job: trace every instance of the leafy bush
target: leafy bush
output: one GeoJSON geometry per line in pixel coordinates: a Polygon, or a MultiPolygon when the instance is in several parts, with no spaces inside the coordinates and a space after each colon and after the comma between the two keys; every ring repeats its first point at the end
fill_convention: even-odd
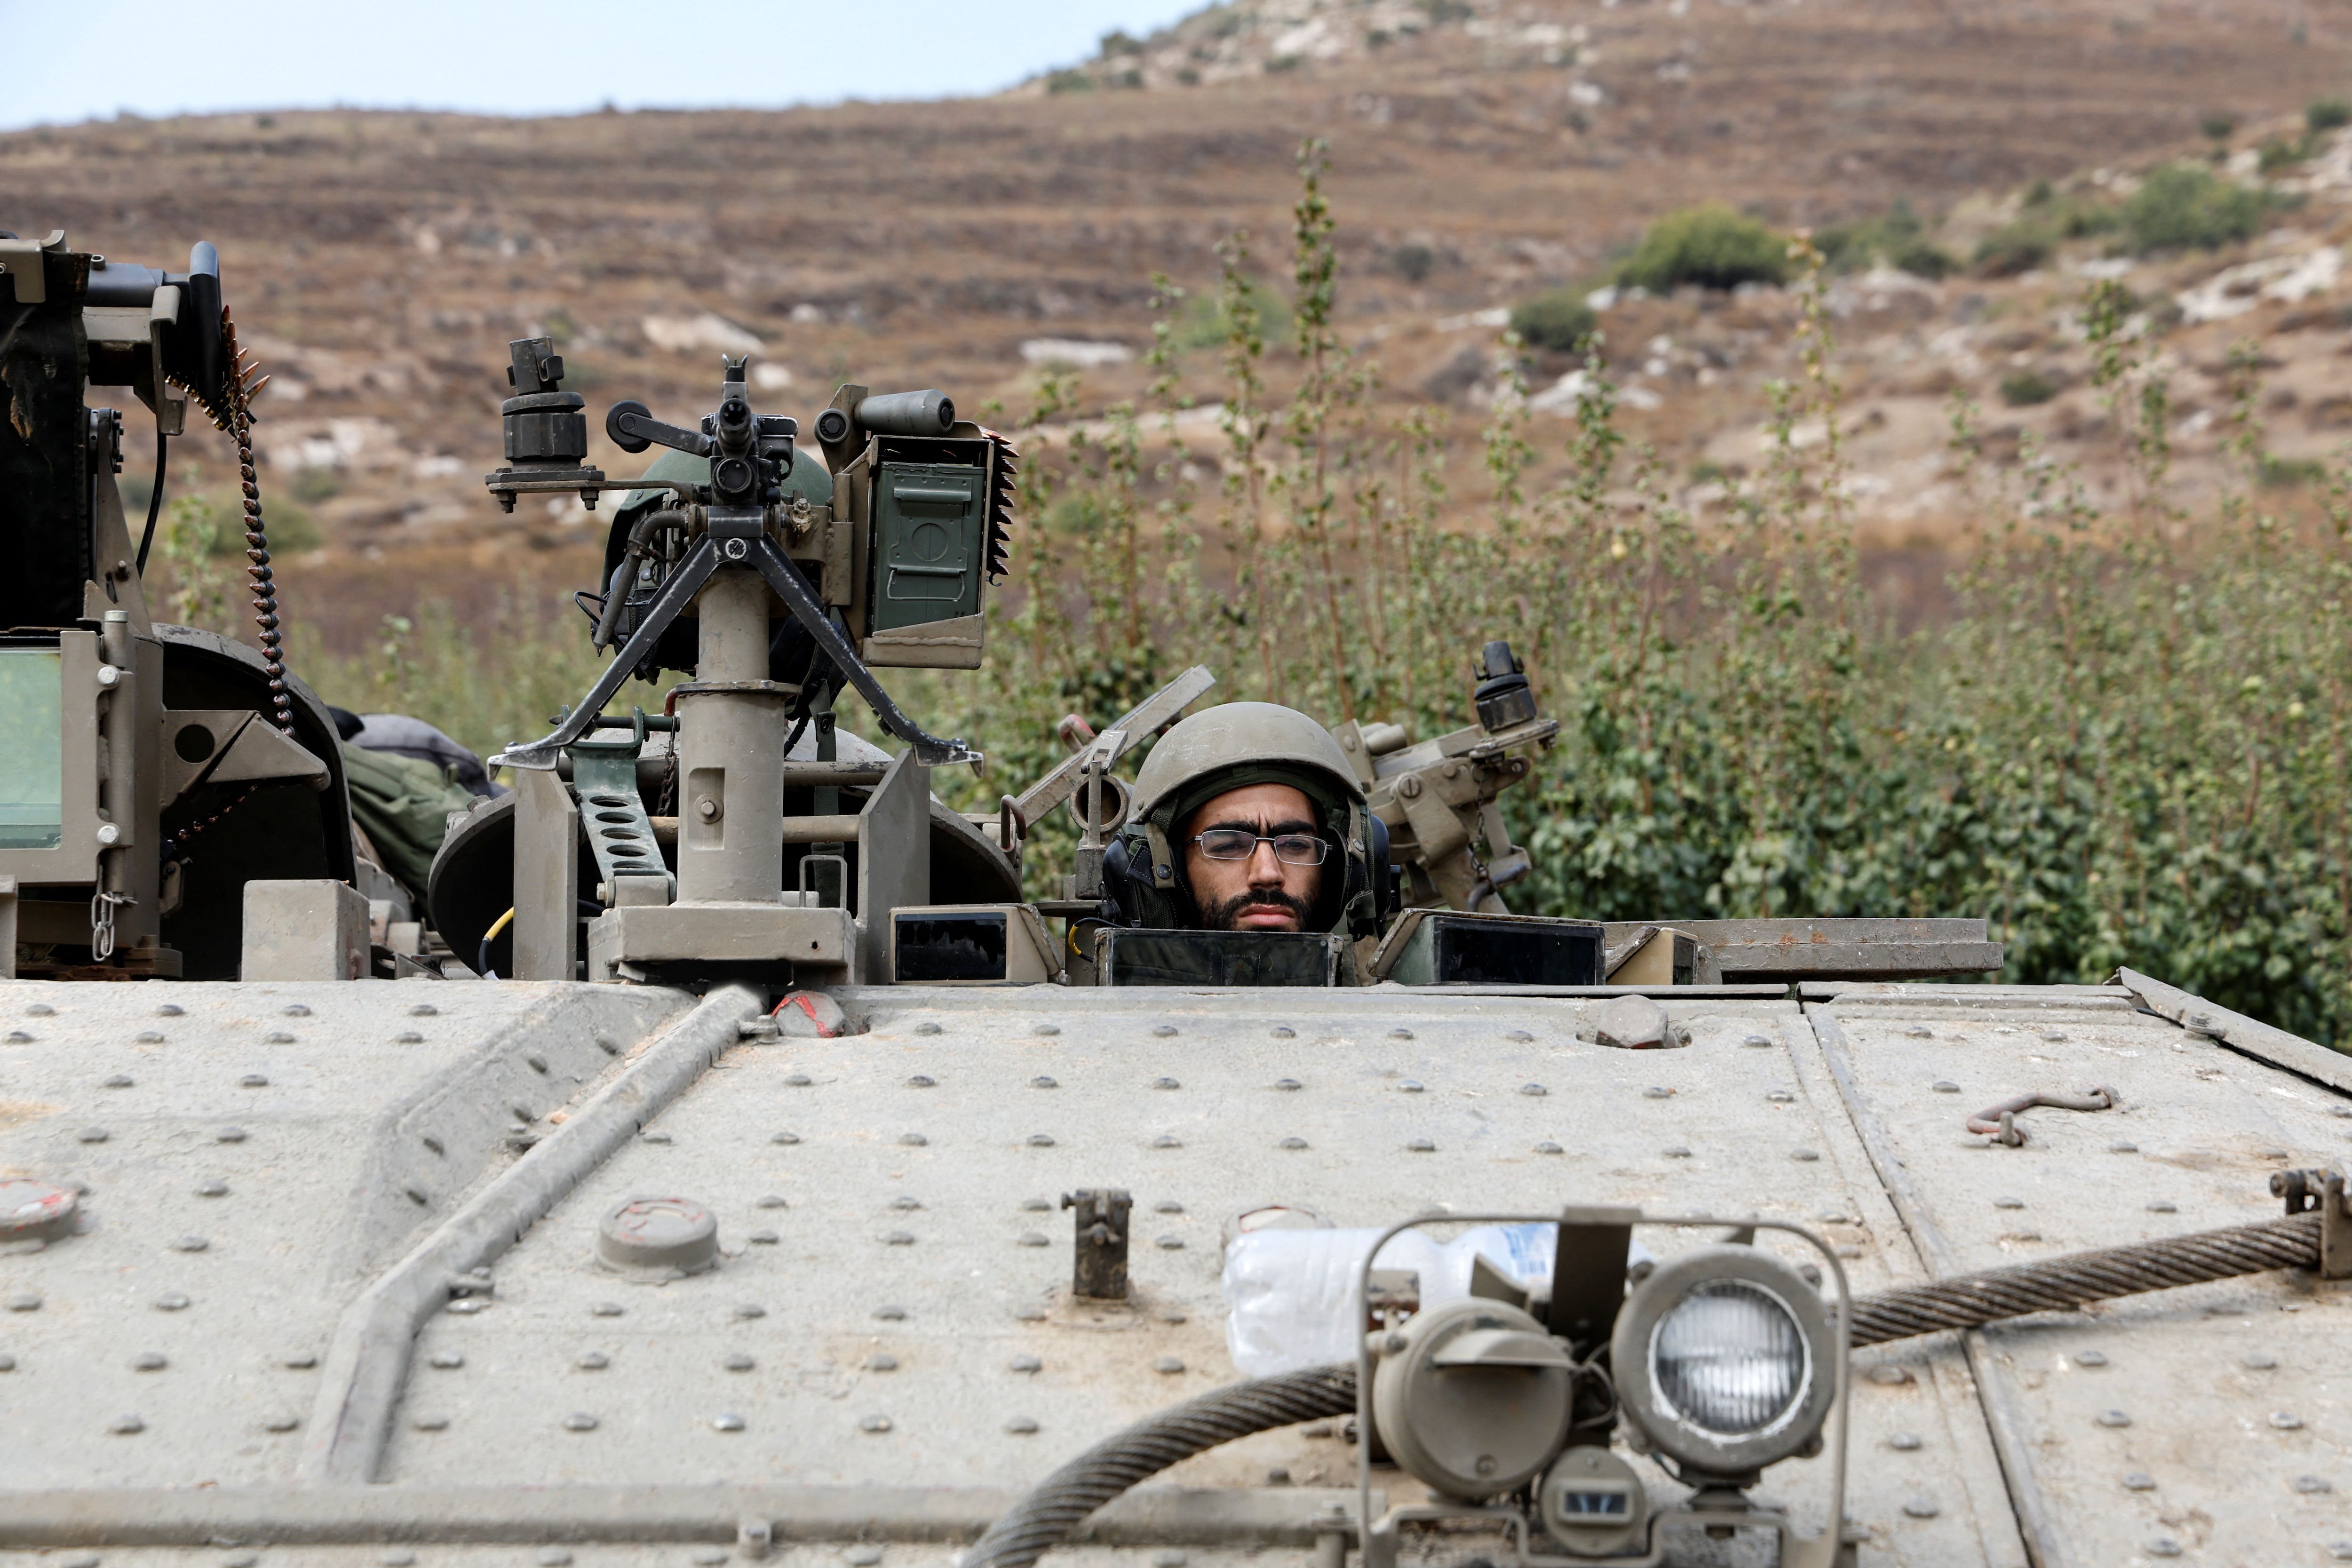
{"type": "Polygon", "coordinates": [[[1047,93],[1055,95],[1096,90],[1097,85],[1094,79],[1084,71],[1074,69],[1062,69],[1051,73],[1046,79],[1047,93]]]}
{"type": "Polygon", "coordinates": [[[2113,232],[2123,225],[2123,217],[2112,205],[2089,195],[2058,193],[2047,180],[2038,180],[2022,195],[2018,218],[1980,240],[1973,256],[1977,270],[1989,277],[2013,276],[2045,265],[2065,242],[2113,232]]]}
{"type": "Polygon", "coordinates": [[[2002,378],[1999,389],[2002,402],[2009,406],[2028,406],[2046,403],[2056,395],[2058,387],[2047,375],[2036,369],[2027,368],[2002,378]]]}
{"type": "Polygon", "coordinates": [[[2301,141],[2290,142],[2273,136],[2264,140],[2257,149],[2257,171],[2265,177],[2273,176],[2299,163],[2306,156],[2306,148],[2301,141]]]}
{"type": "Polygon", "coordinates": [[[1918,277],[1938,279],[1958,269],[1958,260],[1927,237],[1925,227],[1906,199],[1898,198],[1889,211],[1880,217],[1826,226],[1815,232],[1814,243],[1833,272],[1847,273],[1882,263],[1918,277]]]}
{"type": "Polygon", "coordinates": [[[2012,277],[2044,266],[2055,251],[2058,239],[2048,228],[2038,225],[2014,224],[1982,237],[1975,249],[1974,259],[1978,271],[1988,278],[2012,277]]]}
{"type": "Polygon", "coordinates": [[[2265,489],[2294,489],[2322,482],[2328,477],[2326,464],[2317,460],[2287,458],[2264,452],[2256,463],[2256,479],[2265,489]]]}
{"type": "Polygon", "coordinates": [[[2307,132],[2315,136],[2352,124],[2352,102],[2341,98],[2330,97],[2315,100],[2305,107],[2305,116],[2307,132]]]}
{"type": "Polygon", "coordinates": [[[1685,283],[1726,290],[1745,282],[1782,283],[1788,276],[1787,241],[1764,225],[1717,203],[1674,213],[1654,224],[1633,256],[1619,268],[1617,282],[1664,294],[1685,283]]]}
{"type": "Polygon", "coordinates": [[[2217,142],[2225,142],[2233,135],[2237,126],[2236,119],[2226,113],[2216,112],[2206,115],[2200,121],[2200,130],[2206,137],[2217,142]]]}
{"type": "Polygon", "coordinates": [[[1508,323],[1528,346],[1555,353],[1572,353],[1581,350],[1597,325],[1597,318],[1580,290],[1562,288],[1538,294],[1513,306],[1508,323]]]}
{"type": "Polygon", "coordinates": [[[1406,280],[1416,284],[1424,280],[1433,269],[1436,262],[1436,254],[1430,246],[1408,243],[1389,252],[1388,261],[1392,269],[1406,280]]]}
{"type": "Polygon", "coordinates": [[[2208,169],[2177,163],[2153,171],[2125,205],[2124,219],[2132,248],[2138,254],[2192,247],[2209,249],[2252,237],[2260,230],[2266,206],[2262,194],[2214,176],[2208,169]]]}

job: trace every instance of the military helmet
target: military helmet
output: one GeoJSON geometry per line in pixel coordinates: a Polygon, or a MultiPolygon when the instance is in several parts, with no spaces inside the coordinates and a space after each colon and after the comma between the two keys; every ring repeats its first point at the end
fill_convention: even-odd
{"type": "Polygon", "coordinates": [[[1190,924],[1191,897],[1176,837],[1183,821],[1209,799],[1228,790],[1265,782],[1300,788],[1315,806],[1322,833],[1339,852],[1341,874],[1326,879],[1313,921],[1318,928],[1368,935],[1378,925],[1378,893],[1386,886],[1386,830],[1367,809],[1365,795],[1343,751],[1324,726],[1297,710],[1265,702],[1234,702],[1212,708],[1180,721],[1157,742],[1137,774],[1127,824],[1105,864],[1126,917],[1139,926],[1170,927],[1190,924]]]}

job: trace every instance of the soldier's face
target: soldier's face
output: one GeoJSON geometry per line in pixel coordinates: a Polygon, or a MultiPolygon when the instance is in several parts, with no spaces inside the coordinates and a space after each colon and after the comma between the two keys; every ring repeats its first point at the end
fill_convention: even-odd
{"type": "Polygon", "coordinates": [[[1186,874],[1204,930],[1299,931],[1310,914],[1328,866],[1297,865],[1279,859],[1271,842],[1259,842],[1243,859],[1214,859],[1204,854],[1196,840],[1200,834],[1219,828],[1240,829],[1266,839],[1285,834],[1314,834],[1318,827],[1310,801],[1300,789],[1286,785],[1261,783],[1216,795],[1196,811],[1181,829],[1186,874]]]}

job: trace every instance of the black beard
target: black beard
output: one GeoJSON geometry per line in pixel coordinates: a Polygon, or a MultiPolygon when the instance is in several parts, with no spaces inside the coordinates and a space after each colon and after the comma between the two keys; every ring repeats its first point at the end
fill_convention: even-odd
{"type": "Polygon", "coordinates": [[[1241,931],[1237,918],[1245,908],[1280,907],[1291,910],[1297,919],[1300,931],[1307,929],[1312,910],[1307,902],[1279,889],[1253,889],[1226,900],[1209,911],[1203,922],[1204,929],[1224,931],[1241,931]]]}

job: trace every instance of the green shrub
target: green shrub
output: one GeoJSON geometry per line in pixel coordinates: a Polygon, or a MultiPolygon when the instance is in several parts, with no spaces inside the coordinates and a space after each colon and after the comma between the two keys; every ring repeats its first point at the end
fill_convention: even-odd
{"type": "Polygon", "coordinates": [[[1395,248],[1389,253],[1388,259],[1391,268],[1406,280],[1416,284],[1424,280],[1435,268],[1436,257],[1434,250],[1426,245],[1409,244],[1395,248]]]}
{"type": "Polygon", "coordinates": [[[341,474],[333,468],[312,466],[298,470],[288,482],[287,489],[299,502],[317,504],[341,494],[343,487],[341,474]]]}
{"type": "Polygon", "coordinates": [[[1833,272],[1847,273],[1883,264],[1916,276],[1937,280],[1958,269],[1958,260],[1927,237],[1924,226],[1906,199],[1900,197],[1882,217],[1825,226],[1815,233],[1814,243],[1833,272]]]}
{"type": "Polygon", "coordinates": [[[2209,249],[2252,237],[2261,228],[2266,205],[2261,194],[2217,177],[2206,169],[2176,163],[2152,172],[2125,205],[2124,218],[2132,248],[2138,254],[2194,247],[2209,249]]]}
{"type": "Polygon", "coordinates": [[[1064,69],[1052,72],[1045,80],[1049,95],[1096,90],[1097,84],[1092,77],[1082,71],[1075,69],[1064,69]]]}
{"type": "Polygon", "coordinates": [[[2230,114],[2218,112],[2206,115],[2200,121],[2200,130],[2206,137],[2217,142],[2225,142],[2232,136],[2237,127],[2237,121],[2230,114]]]}
{"type": "Polygon", "coordinates": [[[1975,268],[1985,277],[1999,278],[2014,276],[2043,267],[2056,249],[2057,237],[2047,226],[2034,224],[2013,224],[1983,237],[1974,249],[1975,268]]]}
{"type": "Polygon", "coordinates": [[[2265,453],[2258,459],[2256,475],[2258,482],[2265,489],[2297,489],[2324,481],[2327,476],[2326,465],[2319,460],[2289,458],[2265,453]]]}
{"type": "Polygon", "coordinates": [[[1633,256],[1618,269],[1617,282],[1664,295],[1686,283],[1725,290],[1745,282],[1782,283],[1788,276],[1787,241],[1764,225],[1717,203],[1674,213],[1654,224],[1633,256]]]}
{"type": "Polygon", "coordinates": [[[2049,377],[2038,370],[2028,368],[2014,373],[2003,378],[1999,386],[2000,395],[2004,404],[2011,406],[2030,406],[2048,402],[2056,395],[2058,388],[2049,377]]]}
{"type": "Polygon", "coordinates": [[[2306,149],[2300,142],[2291,142],[2273,137],[2262,142],[2258,149],[2257,171],[2265,177],[2273,175],[2301,162],[2305,155],[2306,149]]]}
{"type": "Polygon", "coordinates": [[[2315,100],[2306,107],[2305,116],[2307,131],[2314,136],[2352,124],[2352,102],[2341,98],[2330,97],[2315,100]]]}
{"type": "Polygon", "coordinates": [[[1556,353],[1571,353],[1580,352],[1594,330],[1598,320],[1580,290],[1565,288],[1552,289],[1521,301],[1511,309],[1509,325],[1529,347],[1556,353]]]}

